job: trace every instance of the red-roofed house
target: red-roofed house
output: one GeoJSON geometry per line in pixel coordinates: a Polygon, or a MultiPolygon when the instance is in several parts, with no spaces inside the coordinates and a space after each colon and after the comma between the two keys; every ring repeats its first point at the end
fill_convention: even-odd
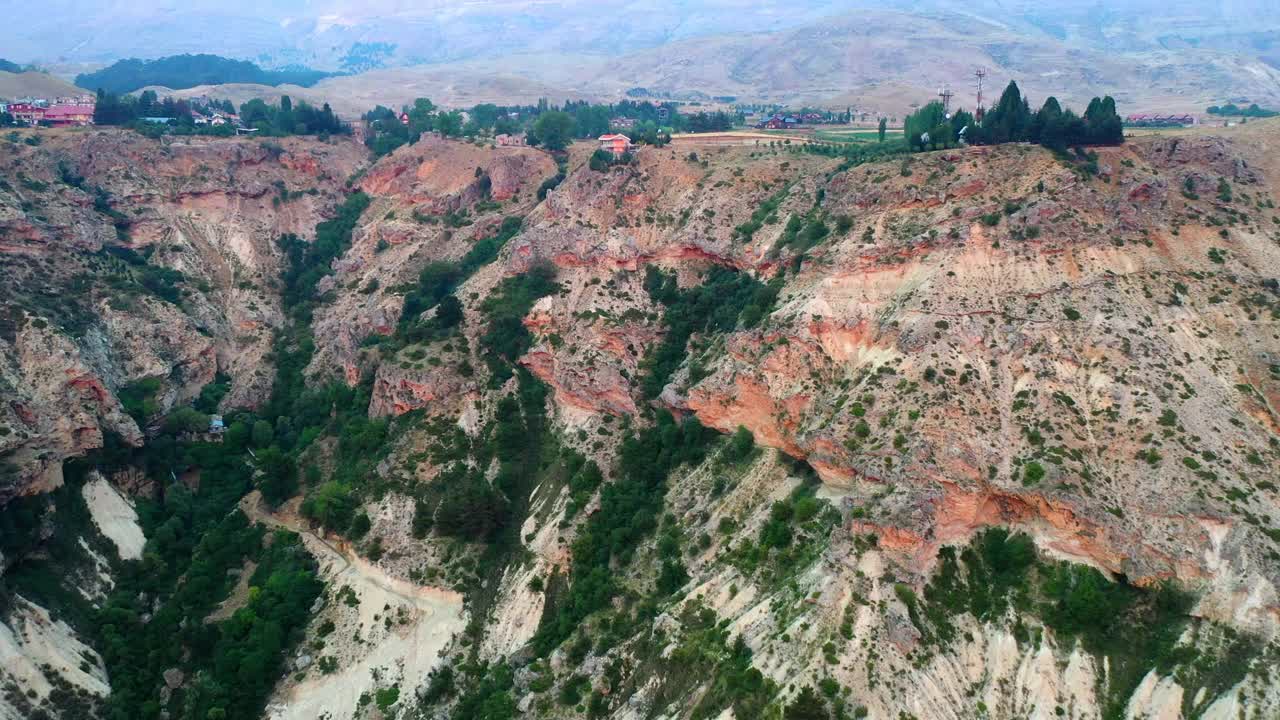
{"type": "Polygon", "coordinates": [[[18,121],[26,124],[33,125],[37,124],[44,119],[47,108],[27,103],[15,103],[9,105],[8,112],[18,121]]]}
{"type": "Polygon", "coordinates": [[[611,153],[616,157],[623,155],[632,148],[632,142],[626,135],[618,134],[607,134],[599,137],[600,149],[604,150],[611,153]]]}
{"type": "Polygon", "coordinates": [[[55,127],[87,126],[93,124],[93,119],[95,106],[91,104],[57,104],[46,109],[44,114],[43,121],[55,127]]]}

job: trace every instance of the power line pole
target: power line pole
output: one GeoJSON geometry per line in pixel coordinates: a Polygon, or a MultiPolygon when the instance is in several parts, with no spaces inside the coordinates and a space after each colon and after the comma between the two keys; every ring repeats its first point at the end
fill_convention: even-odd
{"type": "Polygon", "coordinates": [[[949,103],[954,94],[949,87],[945,86],[939,91],[938,95],[941,99],[944,107],[944,112],[949,112],[949,103]]]}

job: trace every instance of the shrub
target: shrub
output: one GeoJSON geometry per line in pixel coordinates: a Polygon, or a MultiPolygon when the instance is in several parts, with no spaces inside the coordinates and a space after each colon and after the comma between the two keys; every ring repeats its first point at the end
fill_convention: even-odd
{"type": "Polygon", "coordinates": [[[1044,477],[1046,473],[1045,468],[1037,462],[1031,461],[1024,466],[1023,481],[1023,485],[1031,486],[1040,482],[1044,477]]]}

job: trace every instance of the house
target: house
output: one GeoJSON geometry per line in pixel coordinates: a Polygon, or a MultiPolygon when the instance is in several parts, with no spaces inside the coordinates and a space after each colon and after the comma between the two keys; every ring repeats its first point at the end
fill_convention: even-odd
{"type": "Polygon", "coordinates": [[[48,108],[28,102],[14,103],[9,105],[9,113],[14,117],[16,121],[30,125],[35,125],[42,121],[48,108]]]}
{"type": "Polygon", "coordinates": [[[1145,114],[1134,114],[1125,117],[1125,124],[1134,127],[1177,127],[1195,124],[1195,118],[1187,114],[1173,115],[1145,114]]]}
{"type": "Polygon", "coordinates": [[[757,125],[758,129],[788,129],[793,128],[799,124],[799,120],[794,117],[778,115],[773,115],[757,125]]]}
{"type": "Polygon", "coordinates": [[[495,137],[495,141],[498,146],[505,147],[518,147],[527,145],[527,140],[525,134],[500,134],[495,137]]]}
{"type": "Polygon", "coordinates": [[[216,434],[220,434],[225,430],[223,416],[215,414],[210,416],[209,433],[216,434]]]}
{"type": "Polygon", "coordinates": [[[93,105],[51,105],[45,111],[45,122],[56,128],[75,127],[85,127],[93,125],[93,105]]]}
{"type": "Polygon", "coordinates": [[[635,128],[636,120],[632,118],[620,117],[615,117],[610,120],[610,127],[616,128],[627,129],[635,128]]]}
{"type": "Polygon", "coordinates": [[[93,124],[95,104],[55,104],[45,110],[43,121],[54,127],[88,126],[93,124]]]}
{"type": "Polygon", "coordinates": [[[610,153],[616,158],[628,152],[632,147],[632,142],[628,136],[621,134],[607,134],[599,137],[600,149],[610,153]]]}

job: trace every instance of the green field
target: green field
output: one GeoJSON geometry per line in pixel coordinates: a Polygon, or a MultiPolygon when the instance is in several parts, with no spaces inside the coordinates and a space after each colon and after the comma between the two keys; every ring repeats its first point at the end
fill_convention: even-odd
{"type": "MultiPolygon", "coordinates": [[[[813,134],[815,140],[846,143],[855,142],[877,142],[879,138],[877,129],[854,129],[852,130],[816,130],[813,134]]],[[[890,139],[900,134],[902,130],[888,129],[886,133],[886,139],[890,139]]]]}

